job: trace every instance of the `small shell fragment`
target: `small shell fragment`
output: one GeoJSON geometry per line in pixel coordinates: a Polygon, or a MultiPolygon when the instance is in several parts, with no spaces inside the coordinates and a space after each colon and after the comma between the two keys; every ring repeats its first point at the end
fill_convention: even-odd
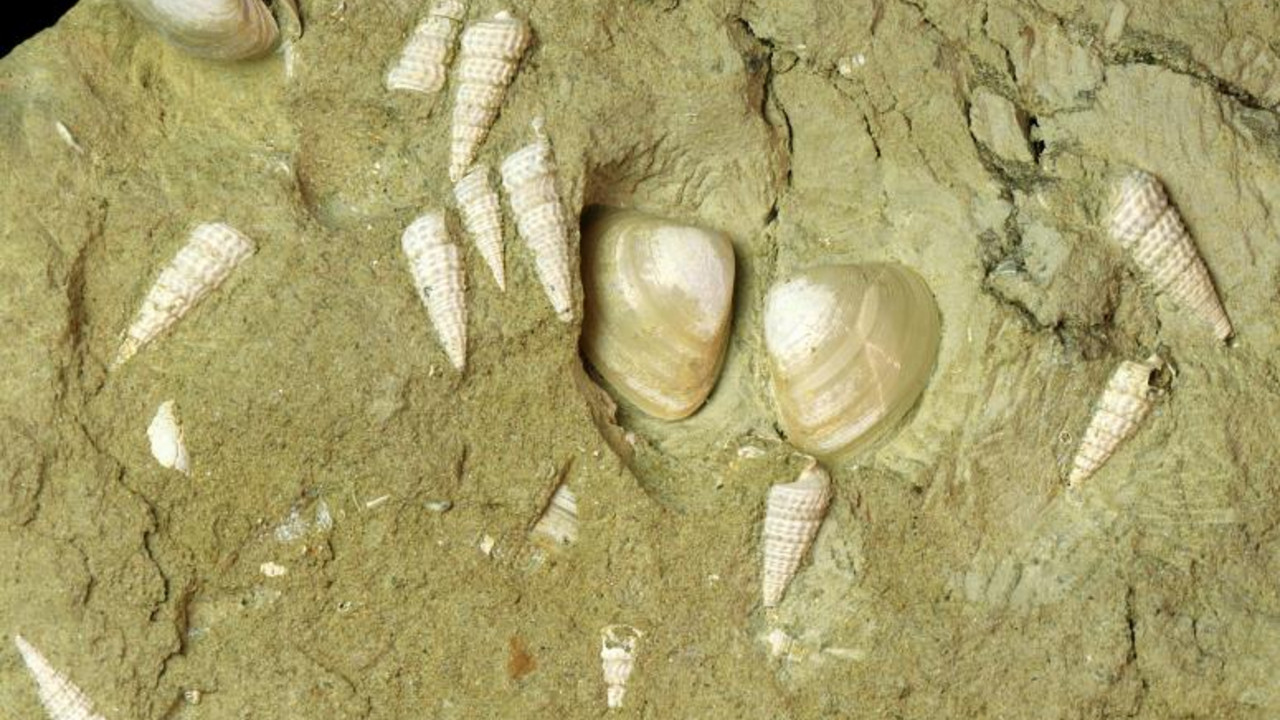
{"type": "Polygon", "coordinates": [[[460,25],[466,14],[466,4],[458,0],[437,0],[429,14],[415,29],[396,63],[387,74],[386,86],[389,91],[402,90],[429,94],[440,91],[444,86],[453,49],[460,25]]]}
{"type": "Polygon", "coordinates": [[[500,166],[502,181],[520,235],[534,255],[537,274],[559,319],[570,323],[574,318],[569,250],[569,229],[556,187],[556,165],[549,140],[540,130],[534,142],[509,155],[500,166]]]}
{"type": "Polygon", "coordinates": [[[465,367],[467,334],[466,323],[465,279],[459,247],[451,241],[443,213],[431,212],[423,215],[408,226],[402,235],[402,248],[407,258],[417,291],[430,317],[440,342],[454,367],[461,372],[465,367]]]}
{"type": "Polygon", "coordinates": [[[1218,339],[1225,341],[1233,334],[1232,325],[1218,297],[1208,270],[1176,208],[1170,203],[1165,188],[1154,175],[1140,170],[1128,175],[1121,183],[1116,193],[1110,219],[1110,232],[1123,248],[1129,252],[1157,292],[1166,293],[1189,312],[1210,325],[1218,339]]]}
{"type": "Polygon", "coordinates": [[[41,704],[51,720],[104,720],[102,716],[94,712],[91,700],[64,675],[53,668],[41,653],[19,634],[14,641],[30,673],[35,680],[41,704]]]}
{"type": "Polygon", "coordinates": [[[176,470],[186,475],[190,475],[190,462],[188,452],[185,446],[185,435],[177,417],[174,400],[167,400],[159,406],[147,430],[152,455],[162,467],[176,470]]]}
{"type": "Polygon", "coordinates": [[[524,20],[503,11],[489,19],[472,23],[463,31],[456,75],[458,80],[453,111],[449,177],[456,182],[465,174],[498,115],[508,86],[514,77],[522,57],[532,38],[530,28],[524,20]]]}
{"type": "Polygon", "coordinates": [[[626,685],[634,667],[635,655],[639,639],[644,635],[636,628],[624,625],[609,625],[601,630],[601,653],[602,667],[606,691],[607,707],[611,709],[620,708],[627,690],[626,685]]]}
{"type": "Polygon", "coordinates": [[[562,483],[556,490],[539,520],[534,526],[531,534],[537,543],[552,551],[557,551],[577,541],[578,533],[577,497],[567,485],[562,483]]]}
{"type": "Polygon", "coordinates": [[[186,244],[162,272],[144,299],[140,310],[126,332],[126,336],[109,367],[114,370],[127,361],[143,347],[172,326],[211,292],[223,283],[234,269],[256,250],[251,240],[225,223],[206,223],[195,228],[186,244]]]}
{"type": "Polygon", "coordinates": [[[1153,355],[1143,362],[1123,361],[1115,371],[1098,402],[1091,420],[1083,435],[1068,481],[1068,488],[1074,488],[1094,474],[1136,430],[1149,413],[1153,405],[1151,377],[1165,365],[1159,356],[1153,355]]]}
{"type": "Polygon", "coordinates": [[[476,165],[454,185],[454,191],[457,204],[464,226],[490,270],[499,289],[506,290],[503,250],[503,233],[500,203],[497,193],[490,184],[488,166],[476,165]]]}
{"type": "Polygon", "coordinates": [[[761,578],[764,607],[776,607],[790,582],[797,572],[819,530],[831,498],[829,475],[816,461],[812,461],[796,480],[790,483],[773,485],[769,491],[762,537],[763,555],[763,568],[761,578]]]}

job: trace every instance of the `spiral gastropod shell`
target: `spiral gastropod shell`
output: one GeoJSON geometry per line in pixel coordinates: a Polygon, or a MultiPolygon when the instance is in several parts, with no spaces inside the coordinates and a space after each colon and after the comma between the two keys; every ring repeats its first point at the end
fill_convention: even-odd
{"type": "Polygon", "coordinates": [[[618,394],[648,414],[664,419],[679,419],[690,415],[703,404],[717,379],[725,353],[730,325],[735,273],[733,244],[720,233],[630,210],[598,208],[589,213],[583,226],[582,265],[585,311],[582,345],[585,356],[618,394]]]}
{"type": "Polygon", "coordinates": [[[940,341],[940,313],[927,284],[917,273],[897,264],[829,265],[805,271],[772,287],[764,301],[764,336],[769,362],[773,393],[783,428],[794,446],[819,457],[834,458],[864,448],[883,436],[904,417],[922,393],[934,366],[940,341]]]}
{"type": "MultiPolygon", "coordinates": [[[[275,47],[280,35],[280,27],[263,0],[123,0],[132,10],[175,46],[194,55],[219,60],[237,60],[254,58],[265,54],[275,47]]],[[[296,0],[274,0],[277,6],[290,23],[299,26],[296,0]]]]}

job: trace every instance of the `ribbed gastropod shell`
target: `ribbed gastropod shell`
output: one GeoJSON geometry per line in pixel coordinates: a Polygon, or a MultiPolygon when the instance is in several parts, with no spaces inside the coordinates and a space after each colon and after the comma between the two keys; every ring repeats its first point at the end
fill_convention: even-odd
{"type": "Polygon", "coordinates": [[[534,123],[537,134],[535,141],[509,155],[500,166],[503,187],[508,197],[519,234],[533,253],[537,275],[559,319],[569,323],[573,318],[569,239],[569,228],[556,186],[557,168],[551,146],[539,123],[534,123]]]}
{"type": "Polygon", "coordinates": [[[417,292],[427,310],[440,342],[454,367],[461,372],[465,368],[467,336],[466,319],[465,278],[460,250],[456,244],[452,242],[444,215],[436,211],[421,216],[408,226],[402,235],[402,249],[407,258],[417,292]]]}
{"type": "Polygon", "coordinates": [[[460,0],[437,0],[429,14],[415,29],[396,62],[389,71],[386,78],[386,87],[390,90],[403,90],[429,94],[437,92],[444,87],[458,29],[466,14],[466,4],[460,0]]]}
{"type": "Polygon", "coordinates": [[[1151,384],[1152,376],[1165,365],[1158,355],[1153,355],[1143,362],[1124,361],[1115,370],[1097,404],[1073,462],[1073,467],[1068,480],[1068,486],[1073,488],[1090,477],[1113,455],[1121,444],[1135,433],[1138,427],[1151,411],[1153,388],[1151,384]]]}
{"type": "Polygon", "coordinates": [[[940,341],[940,313],[925,280],[911,270],[897,264],[868,264],[864,265],[834,265],[810,269],[773,286],[766,296],[763,325],[774,398],[783,428],[792,444],[808,453],[822,457],[840,457],[874,443],[904,417],[922,393],[934,366],[940,341]]]}
{"type": "Polygon", "coordinates": [[[788,585],[797,572],[819,530],[831,498],[829,474],[814,460],[794,482],[772,485],[768,494],[762,538],[763,563],[761,577],[763,603],[765,607],[774,607],[779,603],[788,585]]]}
{"type": "Polygon", "coordinates": [[[450,179],[457,182],[466,172],[499,113],[508,86],[514,77],[522,57],[532,38],[531,30],[524,20],[504,11],[488,19],[472,23],[463,31],[456,73],[456,89],[451,132],[450,179]]]}
{"type": "MultiPolygon", "coordinates": [[[[254,58],[265,54],[275,47],[280,35],[280,27],[263,0],[123,0],[129,7],[172,44],[191,54],[216,60],[237,60],[254,58]]],[[[276,4],[291,24],[299,25],[296,0],[276,0],[276,4]]]]}
{"type": "Polygon", "coordinates": [[[484,165],[476,165],[454,185],[456,203],[464,225],[492,274],[499,289],[505,291],[505,269],[503,251],[503,233],[500,203],[497,193],[491,185],[489,169],[484,165]]]}
{"type": "Polygon", "coordinates": [[[92,701],[62,673],[56,670],[37,648],[20,635],[14,637],[14,641],[26,666],[36,683],[39,697],[42,705],[51,720],[104,720],[102,716],[94,712],[92,701]]]}
{"type": "Polygon", "coordinates": [[[661,419],[681,419],[701,407],[716,382],[727,346],[735,278],[734,246],[723,234],[630,210],[597,208],[588,214],[582,229],[582,274],[584,294],[583,352],[595,368],[619,394],[645,412],[661,419]]]}
{"type": "Polygon", "coordinates": [[[636,628],[625,625],[614,624],[601,629],[601,652],[602,670],[606,687],[607,708],[614,709],[622,707],[627,688],[627,683],[634,667],[637,648],[643,633],[636,628]]]}
{"type": "Polygon", "coordinates": [[[1127,175],[1117,188],[1110,218],[1110,233],[1132,256],[1157,292],[1166,293],[1197,317],[1210,325],[1218,339],[1226,341],[1233,333],[1232,325],[1218,297],[1208,270],[1198,252],[1178,211],[1170,202],[1164,187],[1154,175],[1140,170],[1127,175]]]}

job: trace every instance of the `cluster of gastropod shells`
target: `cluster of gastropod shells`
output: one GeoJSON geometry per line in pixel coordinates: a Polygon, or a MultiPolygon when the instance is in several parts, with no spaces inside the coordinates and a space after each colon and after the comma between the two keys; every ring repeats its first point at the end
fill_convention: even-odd
{"type": "Polygon", "coordinates": [[[67,676],[55,669],[39,650],[22,636],[17,634],[13,640],[29,672],[35,681],[40,702],[51,720],[105,720],[102,716],[95,712],[91,700],[67,676]]]}
{"type": "MultiPolygon", "coordinates": [[[[280,24],[263,0],[123,0],[133,11],[176,47],[197,56],[219,60],[244,60],[262,56],[277,46],[281,33],[280,24]]],[[[296,0],[275,0],[274,5],[288,23],[300,27],[296,0]]]]}

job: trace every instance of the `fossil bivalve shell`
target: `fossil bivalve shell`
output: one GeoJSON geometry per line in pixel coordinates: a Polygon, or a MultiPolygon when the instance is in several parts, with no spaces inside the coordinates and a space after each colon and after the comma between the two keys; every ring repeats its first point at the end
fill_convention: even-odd
{"type": "Polygon", "coordinates": [[[19,634],[14,639],[15,644],[37,686],[38,695],[42,705],[51,720],[104,720],[102,716],[94,712],[92,703],[88,697],[65,676],[54,668],[41,653],[19,634]]]}
{"type": "Polygon", "coordinates": [[[791,443],[810,454],[830,458],[841,457],[871,444],[888,432],[906,415],[923,391],[936,360],[940,339],[940,312],[924,280],[913,271],[895,264],[830,265],[809,270],[772,287],[764,302],[764,334],[774,397],[781,423],[791,443]]]}
{"type": "MultiPolygon", "coordinates": [[[[277,21],[262,0],[125,0],[126,4],[176,47],[197,56],[220,60],[237,60],[254,58],[265,54],[276,46],[280,33],[277,21]]],[[[296,24],[298,15],[295,0],[275,0],[296,24]]]]}
{"type": "Polygon", "coordinates": [[[647,413],[661,419],[681,419],[701,407],[718,378],[728,340],[735,277],[734,254],[731,242],[722,234],[633,211],[599,208],[591,212],[583,226],[582,263],[584,302],[583,352],[599,373],[625,398],[647,413]]]}
{"type": "Polygon", "coordinates": [[[763,564],[761,578],[764,607],[774,607],[779,603],[788,585],[797,572],[819,530],[831,498],[829,474],[814,460],[794,482],[772,485],[768,494],[762,538],[763,564]]]}
{"type": "Polygon", "coordinates": [[[1116,451],[1123,442],[1133,435],[1152,408],[1152,375],[1163,367],[1163,360],[1154,354],[1144,362],[1124,361],[1117,367],[1098,401],[1094,412],[1081,440],[1068,481],[1068,486],[1074,488],[1094,474],[1116,451]]]}
{"type": "Polygon", "coordinates": [[[1111,214],[1110,233],[1133,257],[1157,292],[1166,293],[1187,310],[1211,326],[1217,338],[1226,341],[1233,333],[1232,325],[1218,297],[1208,270],[1199,254],[1177,209],[1170,203],[1164,187],[1156,177],[1144,171],[1134,171],[1119,184],[1111,214]]]}
{"type": "Polygon", "coordinates": [[[427,310],[440,342],[454,367],[460,372],[465,368],[467,335],[466,318],[465,277],[459,248],[451,241],[444,214],[433,212],[422,215],[407,227],[402,236],[402,249],[407,258],[417,292],[427,310]]]}
{"type": "Polygon", "coordinates": [[[537,275],[559,319],[569,323],[573,318],[573,310],[568,226],[556,186],[556,165],[549,140],[539,131],[535,141],[509,155],[500,166],[502,181],[520,235],[533,253],[537,275]]]}
{"type": "Polygon", "coordinates": [[[463,31],[456,73],[457,82],[451,130],[450,179],[455,182],[465,174],[498,115],[508,86],[514,77],[522,57],[532,38],[530,28],[524,20],[504,11],[487,20],[472,23],[463,31]]]}
{"type": "Polygon", "coordinates": [[[415,29],[396,63],[387,74],[386,83],[387,90],[403,90],[424,93],[435,93],[442,89],[446,81],[448,66],[459,27],[466,14],[466,4],[458,0],[437,0],[429,14],[415,29]]]}
{"type": "Polygon", "coordinates": [[[490,184],[488,166],[476,164],[454,187],[455,198],[464,226],[490,270],[500,290],[506,291],[505,270],[503,252],[503,233],[500,203],[497,193],[490,184]]]}

